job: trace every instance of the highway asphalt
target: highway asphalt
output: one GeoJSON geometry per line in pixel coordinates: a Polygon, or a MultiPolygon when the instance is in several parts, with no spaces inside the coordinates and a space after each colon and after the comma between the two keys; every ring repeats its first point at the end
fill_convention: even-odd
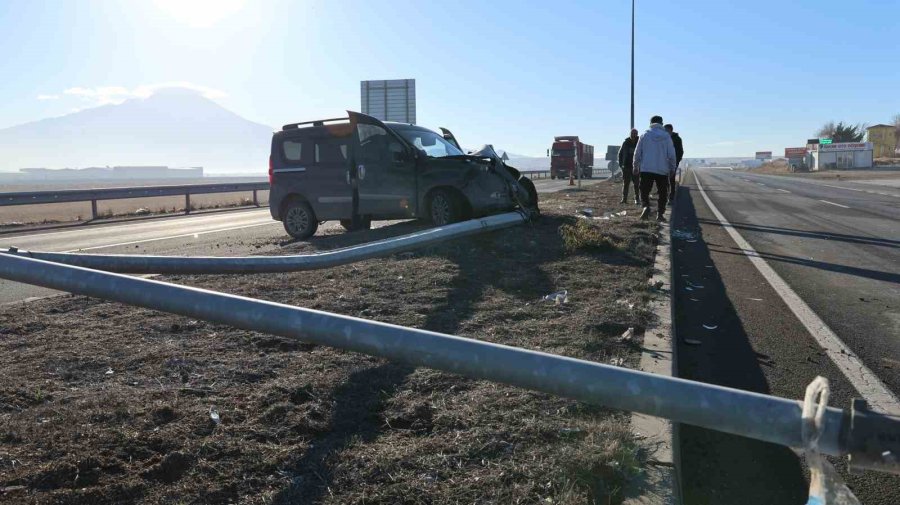
{"type": "MultiPolygon", "coordinates": [[[[258,209],[221,211],[187,215],[144,218],[134,220],[76,225],[68,228],[14,233],[0,236],[0,250],[14,246],[22,250],[61,251],[100,253],[233,256],[259,254],[262,248],[276,248],[288,239],[280,222],[272,220],[267,208],[258,209]]],[[[55,294],[52,290],[0,280],[0,305],[55,294]]],[[[568,188],[568,180],[535,179],[535,186],[541,194],[568,188]]],[[[339,225],[335,222],[327,222],[318,233],[335,232],[339,225]]],[[[596,184],[604,179],[596,178],[582,181],[584,185],[596,184]]]]}
{"type": "MultiPolygon", "coordinates": [[[[867,379],[859,374],[865,366],[894,398],[900,390],[900,198],[900,188],[889,183],[824,181],[794,177],[760,175],[728,170],[703,169],[690,172],[678,194],[672,222],[674,231],[687,234],[673,240],[675,318],[679,374],[684,377],[801,400],[808,383],[818,374],[830,379],[832,390],[831,405],[848,408],[851,398],[870,396],[867,379]],[[862,362],[854,371],[836,365],[797,314],[797,303],[784,299],[746,254],[760,258],[862,362]],[[700,186],[718,211],[746,243],[739,245],[701,195],[700,186]]],[[[681,440],[685,503],[804,503],[807,490],[802,460],[786,448],[690,427],[681,427],[681,440]]],[[[851,477],[840,460],[838,465],[851,488],[864,504],[900,504],[900,478],[869,472],[851,477]]]]}

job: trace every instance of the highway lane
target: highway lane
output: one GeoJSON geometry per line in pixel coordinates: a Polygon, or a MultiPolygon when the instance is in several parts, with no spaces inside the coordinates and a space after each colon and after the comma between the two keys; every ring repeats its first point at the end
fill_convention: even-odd
{"type": "MultiPolygon", "coordinates": [[[[673,240],[675,275],[674,294],[680,375],[689,378],[791,398],[802,398],[805,386],[818,374],[832,381],[832,405],[845,407],[869,385],[859,377],[863,366],[870,370],[889,395],[900,391],[900,234],[900,196],[882,186],[704,169],[690,172],[676,202],[673,229],[700,232],[697,240],[673,240]],[[836,365],[796,314],[797,302],[786,302],[746,255],[750,247],[786,284],[861,360],[861,367],[847,371],[836,365]],[[701,184],[708,200],[746,243],[740,246],[700,193],[701,184]],[[877,193],[864,193],[862,187],[877,193]]],[[[687,503],[796,503],[806,492],[802,464],[788,449],[689,427],[681,427],[682,457],[687,503]],[[743,484],[735,481],[734,475],[744,475],[743,484]]],[[[871,472],[856,476],[847,475],[843,463],[838,463],[846,479],[864,505],[900,503],[900,479],[871,472]]]]}
{"type": "Polygon", "coordinates": [[[273,221],[267,209],[247,210],[153,218],[129,221],[80,225],[69,229],[40,231],[36,232],[0,236],[0,245],[4,248],[14,246],[24,249],[48,251],[86,251],[118,245],[128,245],[188,235],[236,230],[252,226],[271,225],[273,221]]]}
{"type": "MultiPolygon", "coordinates": [[[[6,249],[11,246],[27,249],[50,251],[83,251],[93,253],[151,254],[174,255],[215,255],[228,256],[258,254],[261,250],[276,247],[288,238],[280,223],[272,220],[267,209],[251,209],[179,216],[163,217],[121,222],[84,225],[62,230],[48,230],[0,236],[0,249],[6,249]]],[[[39,287],[0,280],[0,304],[10,303],[57,294],[59,292],[39,287]]]]}
{"type": "Polygon", "coordinates": [[[696,173],[707,188],[707,193],[726,218],[771,266],[871,369],[876,370],[895,392],[900,391],[900,192],[886,190],[879,194],[864,193],[845,183],[834,184],[830,181],[814,181],[777,176],[752,175],[721,171],[709,171],[696,173]]]}

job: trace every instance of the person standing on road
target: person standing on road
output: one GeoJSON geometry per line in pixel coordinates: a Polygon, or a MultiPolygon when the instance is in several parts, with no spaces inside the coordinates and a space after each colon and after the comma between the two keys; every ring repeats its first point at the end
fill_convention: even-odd
{"type": "Polygon", "coordinates": [[[670,175],[670,181],[669,204],[672,204],[674,200],[676,189],[676,175],[684,153],[682,140],[678,133],[674,131],[673,124],[666,124],[665,127],[666,131],[670,134],[672,138],[676,156],[676,170],[670,175]]]}
{"type": "Polygon", "coordinates": [[[634,154],[638,139],[638,130],[632,129],[629,137],[626,138],[621,147],[618,154],[618,163],[622,171],[623,179],[623,190],[621,203],[627,203],[629,187],[633,182],[634,195],[634,204],[640,204],[639,187],[639,178],[637,174],[634,170],[633,159],[634,161],[634,154]]]}
{"type": "Polygon", "coordinates": [[[665,221],[664,216],[667,202],[669,179],[675,172],[677,164],[675,150],[671,135],[663,127],[663,120],[661,116],[652,116],[650,127],[638,140],[635,150],[633,163],[635,172],[639,173],[640,179],[640,192],[643,209],[641,216],[642,220],[648,219],[650,211],[649,197],[651,189],[655,183],[658,193],[657,221],[665,221]]]}

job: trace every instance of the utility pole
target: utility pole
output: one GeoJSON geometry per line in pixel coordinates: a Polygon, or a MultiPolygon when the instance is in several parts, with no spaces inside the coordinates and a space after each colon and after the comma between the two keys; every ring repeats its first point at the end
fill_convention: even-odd
{"type": "Polygon", "coordinates": [[[634,58],[635,36],[635,0],[632,0],[632,16],[631,49],[631,98],[630,121],[630,128],[634,129],[635,125],[634,114],[634,58]]]}

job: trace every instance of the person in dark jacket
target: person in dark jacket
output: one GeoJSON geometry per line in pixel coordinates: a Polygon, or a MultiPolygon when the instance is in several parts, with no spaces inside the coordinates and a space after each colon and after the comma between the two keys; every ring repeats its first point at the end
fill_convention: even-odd
{"type": "Polygon", "coordinates": [[[667,130],[672,137],[673,142],[676,154],[676,171],[670,175],[670,183],[669,204],[673,203],[675,194],[676,184],[676,174],[684,153],[682,140],[678,133],[674,132],[673,124],[667,124],[663,127],[667,130]]]}
{"type": "Polygon", "coordinates": [[[634,203],[640,205],[639,186],[639,175],[635,173],[633,167],[634,153],[638,138],[638,130],[632,129],[629,137],[626,138],[621,147],[618,154],[618,162],[623,174],[623,190],[621,203],[627,203],[629,190],[629,185],[633,183],[635,196],[634,203]]]}

